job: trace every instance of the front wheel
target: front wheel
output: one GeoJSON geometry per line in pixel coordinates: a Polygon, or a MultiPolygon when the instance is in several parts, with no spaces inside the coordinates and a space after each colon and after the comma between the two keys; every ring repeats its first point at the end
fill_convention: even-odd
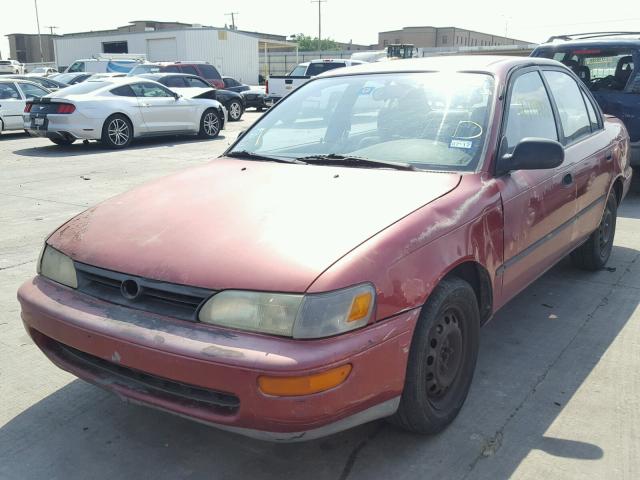
{"type": "Polygon", "coordinates": [[[571,260],[576,267],[586,270],[594,271],[604,268],[611,255],[615,233],[617,217],[617,199],[612,192],[607,201],[599,226],[589,237],[587,241],[571,253],[571,260]]]}
{"type": "Polygon", "coordinates": [[[116,149],[126,148],[131,142],[133,138],[133,128],[131,123],[127,117],[121,114],[115,114],[106,119],[103,126],[101,140],[102,144],[109,148],[116,149]]]}
{"type": "Polygon", "coordinates": [[[442,281],[436,288],[423,308],[415,330],[409,355],[405,383],[398,411],[390,420],[401,428],[423,434],[434,434],[444,429],[458,414],[467,396],[473,376],[478,352],[480,317],[475,292],[469,284],[461,279],[453,277],[442,281]]]}
{"type": "Polygon", "coordinates": [[[213,109],[207,109],[203,114],[201,118],[200,125],[199,136],[203,138],[213,138],[217,137],[220,131],[222,123],[220,117],[217,112],[213,109]]]}
{"type": "Polygon", "coordinates": [[[229,111],[229,119],[232,121],[238,121],[241,119],[243,112],[243,108],[240,102],[235,100],[229,104],[228,113],[229,111]]]}

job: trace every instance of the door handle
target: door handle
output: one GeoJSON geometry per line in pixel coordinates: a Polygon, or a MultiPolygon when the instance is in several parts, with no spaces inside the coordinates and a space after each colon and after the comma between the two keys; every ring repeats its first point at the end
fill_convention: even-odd
{"type": "Polygon", "coordinates": [[[608,152],[607,153],[605,157],[606,160],[608,161],[612,159],[612,152],[610,151],[608,152]]]}
{"type": "Polygon", "coordinates": [[[564,186],[568,186],[572,184],[573,182],[573,178],[571,174],[569,173],[568,173],[564,175],[562,179],[562,183],[564,186]]]}
{"type": "Polygon", "coordinates": [[[144,107],[149,107],[152,105],[148,103],[142,103],[141,106],[144,107]]]}

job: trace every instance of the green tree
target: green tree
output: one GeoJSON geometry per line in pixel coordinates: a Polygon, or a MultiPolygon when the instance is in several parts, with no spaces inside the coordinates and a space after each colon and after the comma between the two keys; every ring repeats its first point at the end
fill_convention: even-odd
{"type": "MultiPolygon", "coordinates": [[[[298,43],[299,51],[318,51],[318,37],[313,38],[310,36],[299,33],[301,34],[292,35],[291,38],[292,41],[298,43]]],[[[321,50],[326,51],[339,50],[338,44],[333,40],[329,38],[326,38],[321,40],[321,50]]]]}

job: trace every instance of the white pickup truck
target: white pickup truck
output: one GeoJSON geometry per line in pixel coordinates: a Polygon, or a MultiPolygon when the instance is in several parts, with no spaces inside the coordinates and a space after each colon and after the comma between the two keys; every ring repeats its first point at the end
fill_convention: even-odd
{"type": "Polygon", "coordinates": [[[358,60],[344,59],[318,59],[308,62],[302,63],[297,66],[286,76],[271,76],[267,79],[265,104],[270,107],[300,86],[308,81],[312,78],[326,71],[338,68],[366,63],[358,60]]]}

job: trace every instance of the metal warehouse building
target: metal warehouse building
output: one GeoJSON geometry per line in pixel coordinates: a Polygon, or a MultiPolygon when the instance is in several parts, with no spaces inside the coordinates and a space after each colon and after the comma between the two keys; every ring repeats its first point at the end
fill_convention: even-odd
{"type": "Polygon", "coordinates": [[[141,21],[137,21],[116,30],[67,34],[54,39],[56,61],[59,66],[68,66],[77,59],[90,58],[96,55],[114,53],[146,54],[149,61],[207,61],[216,67],[221,74],[231,76],[244,83],[253,84],[258,83],[259,65],[259,50],[278,48],[287,43],[274,40],[262,39],[258,36],[239,32],[232,30],[177,23],[141,21]]]}

